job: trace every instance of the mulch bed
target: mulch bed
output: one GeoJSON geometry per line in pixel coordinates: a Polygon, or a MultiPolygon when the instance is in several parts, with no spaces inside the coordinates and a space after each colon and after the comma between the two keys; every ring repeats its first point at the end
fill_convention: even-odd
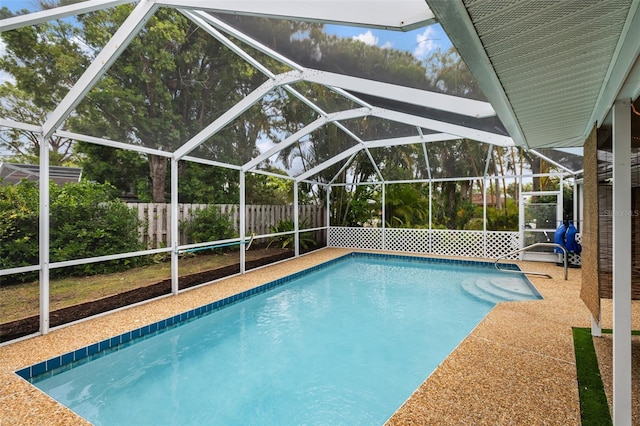
{"type": "MultiPolygon", "coordinates": [[[[171,280],[167,279],[160,282],[89,302],[64,308],[50,312],[50,326],[53,327],[147,300],[171,293],[171,280]]],[[[0,343],[35,333],[39,331],[39,315],[36,315],[2,324],[0,324],[0,343]]],[[[236,264],[216,269],[179,277],[179,289],[181,290],[239,273],[240,265],[236,264]]],[[[245,266],[247,270],[292,257],[291,251],[277,254],[246,262],[245,266]]]]}

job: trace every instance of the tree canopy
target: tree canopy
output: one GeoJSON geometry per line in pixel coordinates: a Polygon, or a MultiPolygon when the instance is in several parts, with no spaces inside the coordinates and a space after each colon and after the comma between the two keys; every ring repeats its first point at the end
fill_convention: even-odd
{"type": "MultiPolygon", "coordinates": [[[[268,79],[261,72],[173,8],[159,8],[63,124],[62,129],[170,152],[178,148],[268,79]]],[[[81,15],[73,20],[58,20],[1,33],[8,53],[0,58],[0,68],[15,78],[0,85],[0,114],[16,121],[38,124],[43,122],[130,13],[134,5],[125,5],[81,15]]],[[[269,47],[309,68],[351,75],[475,99],[485,99],[469,71],[455,50],[435,51],[423,61],[406,51],[366,44],[355,39],[328,34],[322,24],[250,17],[225,17],[269,47]]],[[[361,214],[350,209],[378,209],[381,198],[377,190],[356,190],[357,184],[368,182],[455,177],[483,176],[489,146],[464,139],[454,141],[370,149],[323,170],[316,178],[324,184],[335,180],[349,184],[332,190],[333,217],[341,223],[360,223],[361,214]]],[[[260,155],[259,142],[276,144],[315,120],[319,113],[284,88],[277,88],[194,150],[194,157],[239,166],[260,155]]],[[[81,164],[86,179],[111,183],[122,196],[131,196],[145,201],[164,202],[169,189],[167,157],[81,143],[54,136],[48,140],[52,164],[81,164]]],[[[311,169],[358,143],[349,132],[366,141],[407,133],[417,135],[421,129],[373,117],[324,126],[257,166],[272,173],[295,175],[311,169]]],[[[473,215],[472,195],[483,192],[483,180],[435,181],[430,195],[422,184],[388,191],[386,221],[395,226],[423,223],[429,195],[438,203],[431,215],[438,225],[456,229],[468,226],[473,215]],[[414,200],[411,208],[402,206],[401,197],[414,200]]],[[[179,200],[183,202],[229,203],[238,199],[239,181],[238,171],[182,160],[179,164],[179,200]]],[[[285,203],[292,201],[292,187],[271,176],[247,175],[247,199],[285,203]]],[[[329,87],[300,81],[293,85],[296,91],[328,113],[359,106],[329,87]]],[[[15,129],[0,133],[0,147],[15,153],[20,162],[36,162],[40,140],[33,134],[15,129]]],[[[524,160],[541,170],[543,165],[517,151],[496,149],[489,161],[489,175],[516,172],[524,160]]],[[[275,74],[289,70],[288,66],[229,36],[237,45],[275,74]]],[[[508,183],[493,179],[490,192],[497,210],[508,209],[508,183]]],[[[306,196],[325,197],[322,188],[309,184],[306,196]]],[[[41,0],[40,7],[49,8],[57,3],[41,0]]],[[[541,187],[544,183],[537,179],[533,186],[541,187]]]]}

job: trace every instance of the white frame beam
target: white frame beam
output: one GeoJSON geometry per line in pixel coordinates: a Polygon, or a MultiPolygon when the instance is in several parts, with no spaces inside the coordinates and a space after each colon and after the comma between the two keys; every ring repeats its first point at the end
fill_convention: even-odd
{"type": "Polygon", "coordinates": [[[117,149],[127,150],[147,154],[170,158],[174,155],[167,151],[163,151],[139,145],[135,145],[118,141],[114,141],[109,139],[99,138],[85,135],[72,132],[59,130],[59,131],[54,132],[52,136],[57,136],[78,141],[82,141],[97,145],[105,146],[117,149]]]}
{"type": "Polygon", "coordinates": [[[400,30],[406,31],[433,23],[435,19],[433,14],[424,0],[395,0],[393,8],[389,8],[387,2],[381,1],[371,1],[363,4],[362,0],[318,0],[314,1],[280,0],[267,2],[256,0],[219,0],[203,4],[202,0],[157,0],[160,5],[199,9],[209,5],[209,10],[216,12],[231,12],[238,15],[261,16],[317,22],[400,30]]]}
{"type": "Polygon", "coordinates": [[[275,78],[275,74],[264,66],[258,61],[244,51],[216,29],[211,26],[202,16],[210,16],[200,12],[194,12],[187,10],[179,9],[180,12],[206,32],[225,46],[231,50],[251,65],[271,79],[275,78]]]}
{"type": "Polygon", "coordinates": [[[362,145],[357,145],[346,150],[328,160],[297,176],[295,181],[301,181],[305,180],[327,168],[365,149],[415,144],[429,142],[433,142],[459,139],[455,136],[441,133],[432,135],[400,138],[386,139],[366,142],[362,145]]]}
{"type": "Polygon", "coordinates": [[[251,47],[280,62],[292,68],[297,71],[302,71],[304,68],[295,62],[290,60],[250,37],[209,14],[201,11],[197,11],[196,14],[205,21],[211,25],[240,40],[251,47]]]}
{"type": "Polygon", "coordinates": [[[30,124],[18,122],[12,120],[0,118],[0,127],[9,127],[7,128],[22,130],[31,132],[42,133],[42,127],[37,125],[30,124]]]}
{"type": "Polygon", "coordinates": [[[0,32],[7,31],[46,22],[52,20],[65,18],[117,6],[122,4],[133,3],[137,0],[89,0],[73,4],[30,13],[0,20],[0,32]]]}
{"type": "Polygon", "coordinates": [[[304,81],[315,83],[330,87],[335,87],[396,101],[477,118],[493,117],[497,114],[490,103],[404,86],[340,74],[308,69],[302,73],[304,81]]]}
{"type": "Polygon", "coordinates": [[[257,166],[262,162],[275,155],[282,150],[295,143],[300,139],[326,124],[340,120],[345,120],[362,117],[369,115],[371,111],[365,107],[357,109],[341,111],[336,113],[328,114],[327,117],[321,117],[289,136],[284,140],[262,154],[248,162],[242,167],[243,170],[248,171],[257,166]]]}
{"type": "Polygon", "coordinates": [[[199,146],[229,123],[235,119],[251,107],[275,87],[272,81],[267,81],[260,86],[228,110],[175,151],[174,155],[177,159],[181,159],[199,146]]]}
{"type": "Polygon", "coordinates": [[[283,141],[277,144],[257,157],[246,163],[241,167],[243,171],[248,171],[258,166],[262,162],[277,154],[284,149],[295,143],[300,139],[306,135],[325,125],[327,121],[326,118],[321,117],[284,139],[283,141]]]}
{"type": "Polygon", "coordinates": [[[457,125],[395,111],[387,110],[379,108],[373,108],[371,115],[381,118],[405,124],[412,125],[458,136],[460,139],[465,138],[477,141],[505,147],[514,146],[514,140],[510,137],[457,125]]]}
{"type": "Polygon", "coordinates": [[[157,9],[157,5],[150,0],[141,0],[135,8],[100,52],[52,113],[43,125],[44,139],[48,139],[90,90],[100,78],[115,61],[157,9]]]}

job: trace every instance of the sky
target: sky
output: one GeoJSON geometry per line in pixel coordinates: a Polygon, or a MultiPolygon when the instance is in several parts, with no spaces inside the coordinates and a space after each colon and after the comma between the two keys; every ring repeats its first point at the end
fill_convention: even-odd
{"type": "Polygon", "coordinates": [[[22,9],[36,9],[35,2],[30,0],[0,0],[0,7],[6,7],[10,10],[15,12],[22,9]]]}
{"type": "Polygon", "coordinates": [[[407,32],[363,28],[359,27],[349,27],[334,25],[328,25],[324,28],[327,33],[337,35],[341,37],[349,37],[365,43],[369,45],[373,45],[384,48],[392,48],[411,52],[417,59],[424,59],[436,49],[446,50],[450,48],[452,44],[439,24],[435,24],[430,26],[407,32]]]}

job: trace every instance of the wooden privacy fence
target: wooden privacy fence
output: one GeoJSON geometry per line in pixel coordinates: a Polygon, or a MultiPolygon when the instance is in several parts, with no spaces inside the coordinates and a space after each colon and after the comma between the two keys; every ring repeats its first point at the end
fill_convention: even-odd
{"type": "MultiPolygon", "coordinates": [[[[171,220],[171,205],[162,203],[128,203],[129,207],[137,211],[139,219],[145,224],[140,230],[141,239],[150,248],[161,248],[170,246],[171,236],[170,224],[171,220]]],[[[272,233],[271,227],[276,225],[280,220],[293,220],[294,214],[294,205],[245,205],[246,234],[262,235],[272,233]]],[[[300,224],[305,224],[304,228],[315,228],[325,226],[326,221],[325,208],[320,205],[299,205],[299,216],[300,224]]],[[[178,204],[178,222],[181,224],[188,221],[193,217],[195,212],[210,206],[209,204],[178,204]]],[[[239,234],[239,205],[227,204],[215,204],[219,212],[229,217],[235,229],[239,234]]],[[[187,240],[184,232],[180,230],[179,242],[184,245],[187,240]]]]}

